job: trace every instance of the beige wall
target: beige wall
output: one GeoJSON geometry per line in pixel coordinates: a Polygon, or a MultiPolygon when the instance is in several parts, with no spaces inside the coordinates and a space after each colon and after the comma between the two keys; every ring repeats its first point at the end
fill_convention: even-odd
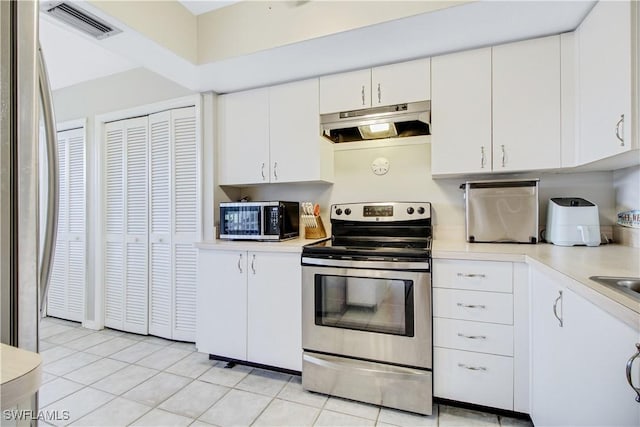
{"type": "Polygon", "coordinates": [[[116,19],[162,46],[192,63],[197,64],[197,34],[197,18],[180,3],[176,1],[96,1],[90,0],[91,4],[116,19]]]}
{"type": "Polygon", "coordinates": [[[313,1],[306,2],[292,1],[253,1],[245,0],[233,5],[198,16],[198,63],[203,64],[243,55],[363,27],[467,3],[470,1],[313,1]]]}

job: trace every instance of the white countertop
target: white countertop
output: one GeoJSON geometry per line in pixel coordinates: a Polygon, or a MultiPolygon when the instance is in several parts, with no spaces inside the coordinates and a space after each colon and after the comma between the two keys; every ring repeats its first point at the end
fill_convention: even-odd
{"type": "Polygon", "coordinates": [[[2,410],[12,407],[17,404],[21,403],[38,391],[41,383],[41,368],[42,360],[40,355],[29,351],[0,343],[0,359],[1,363],[0,378],[0,398],[2,410]]]}
{"type": "Polygon", "coordinates": [[[500,244],[434,240],[432,255],[434,259],[456,259],[519,262],[524,262],[541,269],[563,285],[571,289],[629,325],[640,331],[640,302],[628,295],[617,291],[589,279],[590,276],[607,276],[640,277],[640,249],[612,244],[595,247],[578,246],[574,247],[563,247],[550,244],[500,244]]]}
{"type": "Polygon", "coordinates": [[[277,242],[257,241],[229,240],[223,240],[217,239],[214,241],[203,241],[194,244],[196,248],[210,250],[235,250],[259,252],[280,252],[301,253],[304,245],[313,243],[324,239],[307,239],[301,237],[277,242]]]}

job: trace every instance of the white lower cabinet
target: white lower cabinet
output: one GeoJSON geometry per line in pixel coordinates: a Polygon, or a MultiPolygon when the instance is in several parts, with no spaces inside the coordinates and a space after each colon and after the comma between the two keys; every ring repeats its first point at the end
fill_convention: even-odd
{"type": "Polygon", "coordinates": [[[526,326],[518,323],[522,316],[514,316],[517,307],[522,306],[522,294],[526,295],[527,290],[526,268],[509,262],[454,260],[435,259],[433,263],[434,360],[434,396],[464,402],[503,409],[525,412],[527,408],[519,403],[528,397],[518,395],[522,378],[528,375],[526,368],[527,362],[521,355],[527,353],[527,349],[515,348],[521,340],[515,340],[515,329],[526,332],[526,326]]]}
{"type": "Polygon", "coordinates": [[[236,251],[200,249],[198,257],[198,296],[196,344],[198,351],[224,357],[298,371],[302,369],[301,321],[301,276],[300,255],[296,253],[236,251]]]}
{"type": "Polygon", "coordinates": [[[466,402],[486,406],[505,409],[513,409],[513,358],[446,348],[434,347],[434,390],[437,397],[466,402]]]}
{"type": "MultiPolygon", "coordinates": [[[[631,328],[540,271],[532,270],[531,310],[532,314],[531,343],[531,417],[536,425],[640,426],[640,404],[634,400],[636,395],[627,382],[625,371],[627,360],[637,352],[635,344],[640,342],[640,332],[631,328]]],[[[636,361],[632,376],[634,384],[640,384],[640,373],[636,361]]]]}

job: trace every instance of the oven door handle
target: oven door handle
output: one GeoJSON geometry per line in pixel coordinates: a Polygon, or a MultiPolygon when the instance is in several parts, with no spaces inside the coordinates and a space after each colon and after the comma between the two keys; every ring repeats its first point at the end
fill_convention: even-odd
{"type": "Polygon", "coordinates": [[[373,369],[360,366],[358,366],[354,363],[344,364],[334,362],[307,354],[303,354],[303,360],[308,363],[337,371],[343,371],[347,370],[352,372],[356,370],[358,375],[372,376],[379,378],[383,377],[385,378],[399,380],[408,380],[415,381],[416,375],[430,375],[432,372],[403,367],[393,366],[385,366],[384,370],[373,369]]]}
{"type": "Polygon", "coordinates": [[[353,260],[322,258],[308,257],[302,256],[302,265],[329,267],[356,268],[366,269],[412,271],[429,271],[430,265],[429,261],[410,262],[402,261],[375,261],[353,260]]]}

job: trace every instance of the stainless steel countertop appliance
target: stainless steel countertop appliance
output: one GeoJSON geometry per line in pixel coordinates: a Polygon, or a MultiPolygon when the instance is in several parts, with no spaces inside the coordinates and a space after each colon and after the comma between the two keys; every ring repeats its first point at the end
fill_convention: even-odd
{"type": "Polygon", "coordinates": [[[303,355],[302,385],[304,389],[424,414],[432,414],[432,379],[431,226],[431,205],[427,202],[380,202],[332,205],[331,212],[332,235],[330,239],[305,246],[302,253],[303,355]]]}
{"type": "Polygon", "coordinates": [[[466,237],[468,242],[509,243],[538,243],[538,224],[539,212],[538,189],[539,179],[523,179],[519,180],[498,180],[467,182],[459,187],[465,191],[465,211],[466,237]]]}

